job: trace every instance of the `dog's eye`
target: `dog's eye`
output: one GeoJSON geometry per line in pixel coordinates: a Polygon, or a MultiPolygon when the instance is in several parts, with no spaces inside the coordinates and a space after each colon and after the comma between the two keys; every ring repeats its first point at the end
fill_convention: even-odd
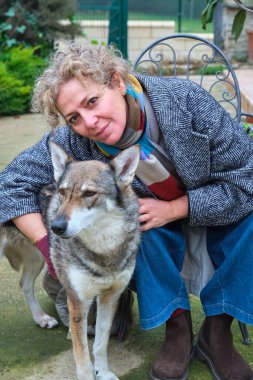
{"type": "Polygon", "coordinates": [[[59,188],[59,194],[63,196],[65,195],[65,189],[61,188],[59,188]]]}
{"type": "Polygon", "coordinates": [[[88,191],[88,190],[84,192],[83,193],[83,197],[91,197],[97,194],[95,193],[97,192],[92,191],[88,191]]]}

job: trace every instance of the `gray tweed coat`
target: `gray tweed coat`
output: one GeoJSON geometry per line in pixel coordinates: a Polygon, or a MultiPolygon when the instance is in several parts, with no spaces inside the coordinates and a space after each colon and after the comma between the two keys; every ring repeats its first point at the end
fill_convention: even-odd
{"type": "MultiPolygon", "coordinates": [[[[166,151],[179,177],[186,188],[189,198],[189,225],[197,226],[225,225],[239,220],[248,214],[253,210],[253,142],[243,130],[239,123],[231,119],[227,112],[204,90],[194,83],[188,80],[169,78],[146,77],[137,75],[148,95],[163,137],[166,151]]],[[[78,135],[66,127],[62,127],[51,133],[46,134],[37,144],[20,154],[0,175],[0,224],[14,217],[33,212],[40,212],[36,195],[43,186],[53,181],[53,174],[48,143],[50,139],[62,146],[65,151],[78,160],[97,159],[105,162],[109,160],[99,151],[93,142],[78,135]]],[[[135,179],[134,188],[140,196],[152,196],[149,190],[139,180],[135,179]]]]}

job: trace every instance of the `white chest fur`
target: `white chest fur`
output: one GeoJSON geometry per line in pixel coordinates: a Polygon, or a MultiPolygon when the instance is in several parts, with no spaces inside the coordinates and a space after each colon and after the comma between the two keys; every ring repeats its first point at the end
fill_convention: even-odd
{"type": "Polygon", "coordinates": [[[103,278],[94,277],[90,274],[83,270],[77,268],[73,266],[68,269],[68,275],[71,285],[81,300],[89,299],[93,299],[97,295],[104,291],[112,288],[117,289],[125,288],[127,285],[131,277],[133,272],[133,268],[129,268],[122,272],[118,274],[111,276],[101,277],[103,278]]]}
{"type": "Polygon", "coordinates": [[[110,252],[117,248],[124,241],[126,232],[124,228],[125,224],[121,213],[117,211],[112,211],[112,212],[104,214],[101,212],[99,216],[89,227],[82,230],[79,234],[80,238],[84,241],[86,246],[91,250],[99,254],[99,253],[110,252]]]}

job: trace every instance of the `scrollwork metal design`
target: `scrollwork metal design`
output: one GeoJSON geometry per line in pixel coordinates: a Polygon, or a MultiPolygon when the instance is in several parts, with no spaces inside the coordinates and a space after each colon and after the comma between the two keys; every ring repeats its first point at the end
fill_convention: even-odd
{"type": "Polygon", "coordinates": [[[178,52],[175,40],[185,38],[197,41],[189,50],[184,62],[184,76],[197,82],[196,78],[191,77],[196,74],[196,69],[194,74],[192,68],[197,66],[200,71],[200,86],[204,87],[203,82],[207,75],[209,67],[224,66],[223,70],[217,67],[217,71],[213,73],[214,79],[209,88],[205,88],[209,93],[214,92],[215,87],[219,84],[224,84],[224,91],[216,91],[219,95],[219,99],[215,99],[219,102],[227,109],[229,105],[233,112],[228,111],[234,119],[240,120],[241,110],[241,101],[238,83],[233,69],[229,62],[224,55],[221,50],[212,43],[200,37],[188,34],[177,34],[162,38],[156,41],[144,50],[137,59],[133,69],[146,75],[151,74],[147,68],[148,63],[154,67],[158,76],[169,75],[165,70],[165,59],[165,55],[168,60],[168,54],[170,54],[170,64],[174,77],[181,76],[181,71],[178,75],[178,52]],[[198,47],[204,47],[207,51],[203,53],[198,47]],[[174,40],[173,47],[171,41],[174,40]]]}
{"type": "MultiPolygon", "coordinates": [[[[138,68],[139,68],[146,63],[150,63],[154,65],[157,69],[158,73],[159,73],[158,76],[162,76],[162,72],[163,70],[161,66],[161,63],[165,61],[163,52],[155,52],[154,49],[158,49],[160,47],[164,47],[169,48],[169,49],[172,53],[172,57],[173,57],[172,61],[174,62],[174,76],[176,76],[176,53],[174,49],[171,45],[167,43],[162,42],[160,43],[155,43],[149,47],[149,49],[143,53],[144,58],[146,53],[148,54],[148,58],[138,61],[137,67],[136,65],[134,70],[139,71],[138,68]]],[[[146,75],[149,73],[145,71],[145,69],[140,70],[141,74],[146,75]]]]}

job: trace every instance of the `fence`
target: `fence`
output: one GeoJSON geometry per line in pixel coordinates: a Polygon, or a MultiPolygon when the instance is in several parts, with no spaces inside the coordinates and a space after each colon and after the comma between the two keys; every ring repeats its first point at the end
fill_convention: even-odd
{"type": "Polygon", "coordinates": [[[185,32],[203,33],[204,32],[201,28],[200,14],[203,7],[203,0],[180,0],[176,1],[160,0],[152,1],[154,0],[92,0],[78,0],[78,9],[76,15],[76,19],[80,21],[85,35],[89,40],[94,42],[115,43],[125,56],[131,60],[135,59],[141,49],[155,39],[178,31],[185,32]]]}
{"type": "MultiPolygon", "coordinates": [[[[175,27],[176,32],[194,33],[199,32],[204,32],[202,29],[200,17],[201,17],[201,13],[206,3],[202,0],[179,0],[175,1],[161,0],[151,1],[153,0],[128,0],[128,9],[129,13],[128,17],[130,20],[135,19],[146,19],[161,20],[174,21],[176,26],[175,27]]],[[[207,30],[208,32],[212,32],[212,26],[210,25],[207,30]]]]}
{"type": "MultiPolygon", "coordinates": [[[[103,40],[105,33],[108,35],[106,43],[114,43],[121,51],[126,58],[128,54],[127,43],[127,26],[128,4],[128,0],[89,0],[79,0],[77,3],[77,10],[75,19],[79,21],[85,21],[97,29],[95,40],[103,40]]],[[[87,38],[91,39],[86,30],[84,30],[87,38]]]]}

